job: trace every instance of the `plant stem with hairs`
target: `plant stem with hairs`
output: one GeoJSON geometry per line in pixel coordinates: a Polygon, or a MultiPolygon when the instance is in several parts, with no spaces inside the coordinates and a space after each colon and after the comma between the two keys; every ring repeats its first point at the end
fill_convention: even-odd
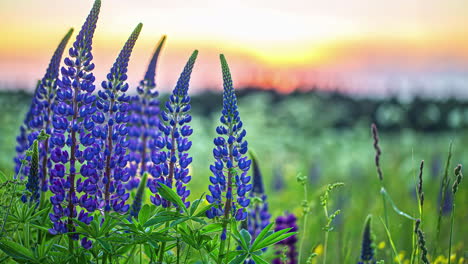
{"type": "Polygon", "coordinates": [[[322,207],[323,207],[327,222],[324,228],[323,229],[325,232],[324,244],[323,263],[326,264],[328,240],[329,232],[333,230],[333,228],[331,225],[336,216],[340,214],[340,210],[337,210],[330,215],[329,216],[328,210],[327,208],[329,199],[329,195],[331,191],[338,187],[344,186],[344,183],[339,182],[332,184],[328,184],[325,191],[323,195],[320,196],[320,202],[322,207]]]}
{"type": "MultiPolygon", "coordinates": [[[[301,261],[302,257],[303,246],[307,232],[307,221],[308,217],[307,217],[310,211],[310,207],[308,199],[307,188],[307,176],[304,176],[300,174],[298,175],[297,176],[297,181],[303,186],[304,194],[304,200],[303,200],[301,205],[303,210],[303,233],[301,239],[301,241],[299,247],[299,255],[298,260],[301,261]]],[[[326,215],[328,218],[328,215],[326,211],[326,215]]]]}

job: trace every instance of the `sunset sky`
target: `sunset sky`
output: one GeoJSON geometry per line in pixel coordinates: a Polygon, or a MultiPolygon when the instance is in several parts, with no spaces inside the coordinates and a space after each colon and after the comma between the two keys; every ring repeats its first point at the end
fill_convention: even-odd
{"type": "MultiPolygon", "coordinates": [[[[157,82],[161,90],[168,91],[172,89],[185,62],[195,48],[200,52],[193,74],[191,90],[220,89],[222,82],[218,54],[224,52],[230,64],[235,85],[239,87],[250,85],[276,89],[285,92],[316,85],[324,89],[339,89],[351,93],[380,95],[385,94],[423,94],[436,96],[459,95],[468,96],[468,0],[354,0],[350,1],[336,0],[321,1],[311,0],[258,0],[252,1],[190,0],[103,0],[93,47],[97,78],[102,79],[110,68],[125,40],[139,22],[145,24],[134,50],[129,67],[130,84],[136,84],[143,75],[150,56],[161,35],[166,34],[168,38],[158,66],[157,82]]],[[[92,5],[93,0],[0,0],[0,36],[0,87],[32,89],[36,80],[42,77],[51,56],[59,41],[70,27],[75,27],[74,39],[92,5]]]]}

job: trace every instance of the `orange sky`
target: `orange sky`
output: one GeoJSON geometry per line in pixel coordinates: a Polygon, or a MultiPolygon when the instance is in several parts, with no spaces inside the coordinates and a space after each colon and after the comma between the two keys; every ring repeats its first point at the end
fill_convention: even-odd
{"type": "MultiPolygon", "coordinates": [[[[236,86],[255,85],[287,92],[299,87],[318,85],[326,89],[339,88],[346,91],[364,94],[402,93],[461,94],[468,88],[468,0],[401,0],[387,1],[379,0],[327,1],[305,0],[263,0],[249,1],[199,0],[195,1],[183,0],[164,1],[160,0],[103,0],[101,12],[95,36],[93,52],[98,80],[104,77],[126,39],[138,22],[143,22],[144,27],[136,46],[129,67],[130,83],[136,84],[143,75],[154,46],[162,34],[168,34],[167,44],[160,59],[157,81],[161,90],[168,91],[172,88],[186,60],[194,48],[201,52],[192,76],[192,90],[208,88],[221,89],[221,77],[218,54],[225,53],[232,70],[236,86]]],[[[92,0],[75,1],[69,0],[0,0],[0,36],[0,86],[18,87],[32,89],[36,80],[42,76],[54,49],[69,27],[79,30],[92,4],[92,0]]]]}

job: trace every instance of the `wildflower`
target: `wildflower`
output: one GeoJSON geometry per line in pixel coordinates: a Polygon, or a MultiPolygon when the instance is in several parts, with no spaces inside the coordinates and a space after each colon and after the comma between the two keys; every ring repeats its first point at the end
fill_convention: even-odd
{"type": "Polygon", "coordinates": [[[262,177],[258,163],[255,157],[251,154],[252,163],[253,169],[253,179],[252,190],[250,193],[250,197],[254,199],[257,197],[258,201],[253,203],[253,208],[248,208],[248,213],[247,222],[248,230],[254,240],[257,236],[270,222],[271,216],[268,209],[267,197],[264,190],[263,182],[262,177]]]}
{"type": "Polygon", "coordinates": [[[143,25],[140,23],[132,33],[120,52],[107,77],[107,81],[102,82],[102,90],[98,92],[98,98],[96,105],[98,110],[93,116],[93,121],[99,125],[94,130],[92,134],[102,142],[103,154],[99,156],[104,165],[102,183],[104,186],[101,188],[103,193],[101,198],[104,204],[104,210],[107,211],[113,210],[117,212],[124,213],[128,211],[129,205],[124,204],[129,197],[129,193],[125,191],[124,184],[128,181],[130,176],[128,170],[127,163],[129,159],[127,152],[127,147],[129,143],[127,139],[128,129],[127,124],[129,120],[128,110],[129,108],[130,96],[126,94],[129,86],[126,82],[127,78],[127,70],[128,64],[133,48],[143,25]]]}
{"type": "Polygon", "coordinates": [[[211,184],[209,187],[211,194],[206,196],[209,203],[216,205],[206,212],[208,217],[212,218],[224,215],[226,221],[231,214],[238,222],[247,218],[247,212],[244,208],[250,204],[250,199],[246,198],[246,194],[253,188],[249,183],[251,177],[246,175],[250,168],[251,162],[246,156],[248,144],[244,139],[246,131],[242,128],[243,124],[240,118],[237,108],[237,101],[233,86],[229,68],[225,59],[224,55],[220,55],[224,82],[223,105],[222,115],[220,119],[222,125],[215,128],[219,136],[214,139],[215,148],[213,150],[213,155],[215,159],[215,163],[209,167],[214,176],[210,177],[211,184]],[[223,204],[222,197],[225,193],[225,204],[223,204]],[[235,185],[235,190],[232,189],[235,185]]]}
{"type": "MultiPolygon", "coordinates": [[[[96,193],[96,185],[98,181],[97,168],[100,164],[95,159],[96,152],[95,141],[92,135],[94,124],[92,116],[96,109],[93,105],[96,97],[91,93],[95,90],[94,82],[95,78],[91,71],[94,69],[93,58],[91,51],[92,41],[100,9],[101,1],[96,0],[94,5],[69,52],[69,57],[64,60],[66,67],[61,67],[61,77],[57,81],[58,86],[52,119],[53,129],[50,141],[52,150],[50,158],[55,165],[50,172],[52,181],[49,188],[53,195],[50,199],[53,206],[50,218],[53,223],[53,228],[48,231],[52,234],[74,232],[74,226],[72,218],[78,217],[80,221],[88,223],[90,218],[83,210],[92,211],[96,210],[96,201],[94,197],[96,193]],[[77,169],[81,175],[80,179],[76,181],[77,169]],[[77,205],[82,208],[80,214],[77,213],[77,205]],[[85,192],[82,196],[78,197],[78,192],[85,192]],[[66,207],[61,206],[65,201],[66,207]],[[63,218],[68,219],[66,224],[63,218]]],[[[78,235],[70,235],[71,238],[78,239],[78,235]]]]}
{"type": "Polygon", "coordinates": [[[366,220],[362,239],[362,245],[360,261],[358,263],[360,264],[364,264],[375,263],[374,256],[374,247],[372,238],[371,227],[371,216],[368,216],[366,220]]]}
{"type": "Polygon", "coordinates": [[[150,170],[147,169],[151,164],[151,155],[150,151],[157,152],[158,150],[155,142],[160,135],[158,127],[160,122],[159,118],[160,112],[158,96],[160,94],[154,88],[156,87],[155,80],[155,74],[158,58],[166,38],[164,35],[159,42],[148,66],[147,72],[137,88],[138,94],[132,98],[131,107],[130,125],[128,135],[129,135],[130,165],[130,174],[131,178],[126,187],[130,189],[136,188],[139,183],[139,178],[135,177],[137,174],[142,175],[150,170]]]}
{"type": "Polygon", "coordinates": [[[161,113],[162,121],[159,125],[159,128],[162,133],[155,142],[155,146],[161,150],[153,153],[151,159],[154,164],[150,172],[154,178],[148,182],[148,186],[154,195],[149,199],[156,205],[161,205],[166,208],[170,206],[170,202],[162,198],[158,193],[158,184],[164,184],[172,189],[175,180],[176,192],[187,205],[190,203],[186,200],[190,193],[185,186],[191,179],[188,167],[191,163],[192,159],[187,152],[191,147],[192,143],[188,138],[194,130],[188,125],[192,119],[189,110],[191,109],[190,98],[188,95],[189,83],[192,70],[198,54],[196,49],[192,54],[185,66],[174,89],[172,94],[169,99],[165,104],[166,110],[161,113]]]}
{"type": "MultiPolygon", "coordinates": [[[[294,235],[276,244],[281,245],[286,247],[287,253],[286,251],[287,262],[284,264],[293,264],[298,263],[297,256],[296,244],[298,236],[294,235]]],[[[297,218],[292,214],[287,214],[284,216],[280,216],[276,219],[276,223],[275,232],[287,228],[292,228],[289,232],[298,232],[297,218]]],[[[283,264],[280,258],[273,259],[273,264],[283,264]]]]}
{"type": "MultiPolygon", "coordinates": [[[[51,134],[52,127],[51,122],[52,109],[55,104],[55,100],[57,85],[56,80],[58,77],[61,58],[67,44],[74,30],[70,29],[60,42],[51,59],[45,74],[40,82],[39,81],[35,90],[33,99],[23,125],[20,129],[20,135],[17,139],[17,157],[15,158],[16,166],[16,174],[21,166],[21,160],[24,159],[24,153],[32,144],[39,134],[40,130],[44,130],[47,134],[51,134]]],[[[40,159],[38,175],[41,179],[40,187],[43,191],[47,191],[47,172],[52,164],[48,161],[49,149],[49,139],[47,138],[41,142],[40,153],[39,152],[40,159]]],[[[22,176],[26,175],[28,168],[25,168],[22,173],[22,176]]]]}

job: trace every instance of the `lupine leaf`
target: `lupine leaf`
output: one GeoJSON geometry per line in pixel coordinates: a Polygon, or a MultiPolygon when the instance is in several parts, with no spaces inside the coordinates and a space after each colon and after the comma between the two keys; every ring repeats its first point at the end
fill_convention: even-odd
{"type": "Polygon", "coordinates": [[[167,200],[173,203],[174,203],[181,209],[185,212],[187,212],[187,209],[185,205],[179,196],[170,188],[164,184],[159,183],[158,191],[161,196],[167,200]]]}
{"type": "Polygon", "coordinates": [[[255,255],[251,255],[251,257],[255,262],[257,264],[269,264],[268,262],[259,256],[255,255]]]}
{"type": "Polygon", "coordinates": [[[215,224],[211,224],[204,226],[201,230],[201,234],[206,234],[216,232],[218,232],[222,230],[222,224],[220,223],[213,223],[215,224]]]}
{"type": "Polygon", "coordinates": [[[17,243],[9,240],[2,240],[4,241],[0,241],[0,249],[8,255],[17,261],[24,261],[30,263],[36,263],[36,262],[32,253],[25,247],[20,244],[17,243]]]}
{"type": "Polygon", "coordinates": [[[261,242],[265,237],[270,235],[269,232],[273,225],[273,223],[271,223],[265,227],[259,234],[252,245],[252,248],[255,248],[257,244],[261,242]]]}
{"type": "Polygon", "coordinates": [[[244,262],[247,258],[247,254],[245,253],[240,253],[242,254],[236,257],[236,258],[229,262],[231,264],[240,264],[244,262]]]}
{"type": "Polygon", "coordinates": [[[179,214],[175,212],[162,212],[160,213],[159,213],[155,216],[151,218],[143,224],[143,227],[148,227],[153,226],[158,224],[162,224],[166,222],[172,221],[178,219],[179,214]]]}
{"type": "Polygon", "coordinates": [[[250,250],[255,251],[260,250],[274,244],[291,236],[297,234],[297,232],[294,232],[286,233],[291,230],[291,228],[288,228],[281,230],[274,233],[266,237],[261,241],[254,247],[253,245],[250,250]]]}

